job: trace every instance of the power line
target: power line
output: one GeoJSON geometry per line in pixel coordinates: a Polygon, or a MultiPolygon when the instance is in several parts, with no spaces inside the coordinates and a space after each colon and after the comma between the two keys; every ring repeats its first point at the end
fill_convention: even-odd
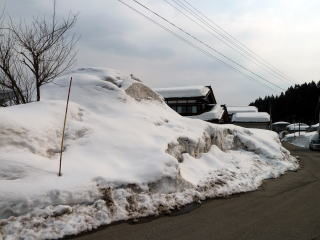
{"type": "Polygon", "coordinates": [[[287,76],[274,66],[268,62],[245,45],[238,40],[221,27],[212,20],[204,15],[204,14],[192,5],[186,0],[171,0],[174,1],[177,5],[177,1],[194,14],[198,16],[202,19],[209,25],[213,28],[217,29],[216,30],[221,32],[220,34],[224,35],[224,36],[235,44],[243,50],[245,51],[262,64],[266,67],[270,68],[273,71],[279,76],[283,79],[289,81],[289,82],[294,84],[295,82],[291,80],[291,78],[287,76]],[[214,27],[209,23],[211,22],[215,27],[214,27]],[[185,2],[186,4],[182,3],[185,2]]]}
{"type": "Polygon", "coordinates": [[[121,3],[132,10],[145,18],[156,25],[168,32],[172,34],[177,38],[182,41],[194,48],[200,51],[211,58],[215,60],[217,60],[221,63],[231,68],[235,71],[256,82],[257,82],[274,91],[278,91],[278,90],[273,88],[260,80],[253,77],[243,72],[237,68],[224,61],[218,57],[214,55],[208,51],[196,45],[190,41],[185,38],[184,38],[168,28],[157,22],[140,11],[138,10],[126,3],[121,0],[117,0],[121,3]]]}
{"type": "Polygon", "coordinates": [[[175,28],[182,32],[196,41],[197,41],[206,47],[210,49],[221,56],[239,67],[261,79],[276,87],[283,91],[284,91],[284,89],[278,85],[268,80],[262,76],[258,74],[244,66],[239,63],[231,58],[225,55],[211,46],[207,43],[194,36],[180,27],[173,23],[156,12],[150,9],[150,8],[136,0],[131,0],[143,8],[155,15],[159,18],[166,22],[175,28]]]}
{"type": "MultiPolygon", "coordinates": [[[[277,73],[274,73],[274,71],[263,64],[259,63],[261,62],[259,61],[254,58],[249,54],[238,47],[233,43],[229,43],[228,39],[225,39],[223,35],[221,37],[221,34],[217,31],[209,26],[203,20],[196,18],[203,23],[206,27],[201,24],[193,19],[193,18],[189,16],[180,9],[167,0],[162,0],[165,2],[169,5],[175,9],[187,18],[196,24],[209,33],[209,34],[218,39],[226,45],[232,49],[237,52],[242,56],[250,60],[253,60],[254,63],[259,66],[260,65],[264,66],[269,72],[272,76],[283,81],[283,79],[278,77],[277,73]],[[210,29],[214,31],[216,33],[213,33],[210,29]]],[[[174,0],[172,1],[176,2],[174,0]]]]}

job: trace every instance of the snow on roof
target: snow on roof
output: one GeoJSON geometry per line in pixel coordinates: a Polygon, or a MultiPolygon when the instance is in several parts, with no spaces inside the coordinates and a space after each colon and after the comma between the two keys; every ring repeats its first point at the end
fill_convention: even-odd
{"type": "Polygon", "coordinates": [[[291,131],[301,130],[305,130],[309,128],[310,126],[304,123],[293,123],[295,124],[291,124],[287,126],[287,129],[291,131]]]}
{"type": "Polygon", "coordinates": [[[242,112],[258,112],[258,109],[254,106],[227,106],[227,108],[228,114],[232,114],[242,112]]]}
{"type": "Polygon", "coordinates": [[[154,90],[165,98],[174,98],[193,97],[202,97],[207,95],[210,90],[208,87],[204,86],[188,86],[184,87],[178,87],[164,88],[160,88],[154,89],[154,90]]]}
{"type": "Polygon", "coordinates": [[[270,122],[270,116],[268,113],[264,112],[240,112],[242,113],[237,113],[233,114],[232,118],[232,122],[266,122],[270,122]]]}
{"type": "Polygon", "coordinates": [[[203,114],[191,116],[187,116],[187,117],[195,119],[200,119],[206,121],[216,119],[221,119],[223,115],[224,111],[223,107],[220,105],[217,104],[213,106],[213,107],[210,111],[202,113],[203,114]]]}
{"type": "Polygon", "coordinates": [[[280,122],[276,122],[271,125],[285,125],[285,124],[289,125],[290,123],[289,122],[279,121],[280,122]]]}

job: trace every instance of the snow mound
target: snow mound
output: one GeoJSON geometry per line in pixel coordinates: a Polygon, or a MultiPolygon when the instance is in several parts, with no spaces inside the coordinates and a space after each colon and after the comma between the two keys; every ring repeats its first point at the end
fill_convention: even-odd
{"type": "Polygon", "coordinates": [[[264,179],[277,177],[288,170],[295,170],[299,164],[281,144],[276,133],[270,131],[247,129],[231,125],[217,125],[197,120],[182,117],[165,104],[160,96],[145,85],[132,77],[113,70],[93,68],[81,68],[43,87],[43,101],[0,109],[0,219],[0,238],[15,239],[21,237],[28,239],[38,239],[57,238],[93,229],[112,222],[168,212],[191,202],[203,200],[209,197],[218,197],[257,189],[264,179]],[[59,159],[59,148],[69,80],[72,75],[73,81],[67,124],[62,166],[63,177],[57,177],[59,159]]]}
{"type": "Polygon", "coordinates": [[[314,140],[320,138],[318,137],[318,133],[317,131],[311,132],[307,132],[303,131],[299,133],[298,132],[290,134],[287,134],[282,140],[282,141],[287,142],[299,147],[305,148],[309,148],[309,147],[311,140],[314,140]]]}

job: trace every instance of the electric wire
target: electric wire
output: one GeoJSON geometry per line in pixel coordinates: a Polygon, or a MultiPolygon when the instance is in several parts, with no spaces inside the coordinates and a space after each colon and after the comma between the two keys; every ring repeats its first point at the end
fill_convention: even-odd
{"type": "MultiPolygon", "coordinates": [[[[213,28],[209,25],[203,20],[199,18],[192,13],[190,12],[178,3],[173,0],[171,1],[175,2],[179,7],[177,7],[168,0],[162,0],[165,2],[180,13],[193,22],[206,31],[212,36],[216,38],[232,49],[237,52],[242,56],[252,61],[258,66],[263,66],[268,72],[271,75],[275,78],[280,80],[288,82],[288,80],[284,79],[277,73],[269,67],[262,63],[257,59],[249,53],[238,46],[234,43],[232,42],[215,29],[213,28]],[[197,19],[199,21],[197,21],[184,12],[179,8],[180,7],[197,19]],[[201,23],[197,22],[200,21],[201,23]]],[[[292,84],[291,81],[290,84],[292,84]]]]}
{"type": "Polygon", "coordinates": [[[296,83],[290,79],[292,78],[289,77],[274,66],[268,62],[260,56],[245,45],[238,40],[217,24],[212,20],[206,16],[199,10],[192,5],[186,0],[173,0],[176,4],[180,3],[180,7],[182,5],[194,14],[199,17],[209,25],[217,31],[218,31],[222,32],[220,34],[224,36],[244,51],[251,55],[254,58],[266,67],[270,68],[271,69],[283,79],[289,81],[292,85],[292,83],[295,84],[296,83]],[[211,22],[214,26],[210,25],[211,22]],[[185,2],[186,4],[182,3],[185,2]]]}
{"type": "Polygon", "coordinates": [[[251,76],[228,63],[219,58],[208,51],[196,45],[190,41],[183,37],[179,35],[170,29],[164,26],[150,17],[128,4],[121,0],[118,0],[119,2],[135,12],[161,28],[166,31],[170,33],[180,40],[184,42],[194,48],[200,51],[209,57],[213,59],[218,61],[223,64],[246,77],[255,82],[257,82],[274,91],[280,91],[270,86],[264,82],[251,76]]]}
{"type": "Polygon", "coordinates": [[[221,56],[239,67],[248,72],[249,72],[259,78],[266,82],[267,82],[275,87],[281,89],[279,90],[284,91],[284,89],[280,86],[268,80],[262,76],[258,74],[229,57],[225,55],[211,46],[207,43],[203,41],[186,31],[182,28],[178,26],[159,14],[140,2],[136,0],[131,0],[146,10],[150,12],[159,18],[166,22],[170,25],[182,32],[196,41],[197,41],[206,47],[210,49],[221,56]]]}

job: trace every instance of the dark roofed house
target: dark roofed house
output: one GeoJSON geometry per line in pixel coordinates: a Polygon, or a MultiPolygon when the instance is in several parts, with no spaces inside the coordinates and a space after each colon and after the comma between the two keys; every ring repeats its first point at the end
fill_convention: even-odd
{"type": "Polygon", "coordinates": [[[163,96],[166,102],[170,107],[181,115],[186,116],[192,118],[201,119],[209,122],[218,123],[228,123],[228,116],[225,107],[218,104],[217,103],[214,95],[211,86],[189,86],[187,87],[159,88],[154,90],[157,92],[162,96],[163,96]]]}

